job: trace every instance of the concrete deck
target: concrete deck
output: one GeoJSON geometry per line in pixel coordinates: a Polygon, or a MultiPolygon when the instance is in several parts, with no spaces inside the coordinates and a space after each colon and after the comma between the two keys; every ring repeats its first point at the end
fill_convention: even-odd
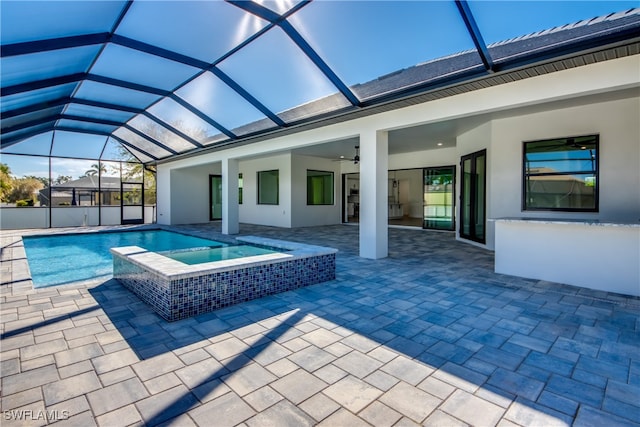
{"type": "MultiPolygon", "coordinates": [[[[404,426],[513,425],[640,426],[640,299],[494,274],[492,252],[455,241],[451,233],[390,229],[390,257],[376,261],[358,258],[358,226],[286,229],[241,225],[241,233],[339,248],[336,280],[238,305],[173,323],[166,322],[114,280],[33,290],[18,232],[1,232],[1,328],[2,426],[43,425],[57,421],[57,425],[304,426],[404,426]]],[[[174,227],[211,239],[218,235],[219,225],[174,227]]]]}

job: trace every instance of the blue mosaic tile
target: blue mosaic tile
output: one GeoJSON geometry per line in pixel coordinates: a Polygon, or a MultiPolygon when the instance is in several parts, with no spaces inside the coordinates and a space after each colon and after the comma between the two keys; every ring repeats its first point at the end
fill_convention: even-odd
{"type": "Polygon", "coordinates": [[[119,257],[114,257],[114,277],[151,307],[166,320],[173,321],[212,311],[221,308],[274,294],[288,291],[335,279],[335,253],[300,258],[263,265],[244,267],[229,271],[211,272],[193,277],[176,279],[169,281],[119,257]]]}

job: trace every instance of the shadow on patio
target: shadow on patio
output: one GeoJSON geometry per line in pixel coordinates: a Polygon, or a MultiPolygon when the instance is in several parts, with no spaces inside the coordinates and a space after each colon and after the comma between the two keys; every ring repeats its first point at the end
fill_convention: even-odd
{"type": "MultiPolygon", "coordinates": [[[[601,294],[570,287],[493,274],[493,253],[454,241],[451,234],[390,229],[390,258],[374,261],[356,257],[357,227],[285,230],[243,226],[244,233],[338,247],[337,280],[241,304],[172,323],[162,320],[152,310],[113,280],[89,290],[141,361],[134,369],[143,382],[173,371],[184,385],[135,403],[147,425],[156,425],[186,412],[200,425],[217,416],[221,423],[237,424],[248,419],[295,420],[297,425],[318,423],[323,401],[333,422],[350,422],[361,418],[374,424],[381,411],[388,417],[415,421],[493,425],[504,419],[520,424],[588,424],[598,420],[627,425],[640,422],[635,398],[640,397],[640,376],[637,299],[620,297],[607,301],[601,294]],[[255,400],[273,399],[262,414],[255,400]]],[[[209,227],[179,227],[183,231],[214,238],[216,233],[209,227]]]]}

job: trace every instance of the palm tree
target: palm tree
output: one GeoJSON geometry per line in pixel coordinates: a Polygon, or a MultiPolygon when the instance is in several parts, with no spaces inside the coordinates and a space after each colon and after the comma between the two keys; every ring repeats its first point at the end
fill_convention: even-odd
{"type": "Polygon", "coordinates": [[[103,164],[99,162],[99,163],[92,164],[90,169],[85,172],[85,176],[94,176],[108,172],[107,171],[106,166],[103,164]]]}
{"type": "Polygon", "coordinates": [[[54,183],[58,185],[63,184],[72,180],[72,178],[71,176],[63,175],[59,175],[54,181],[54,183]]]}

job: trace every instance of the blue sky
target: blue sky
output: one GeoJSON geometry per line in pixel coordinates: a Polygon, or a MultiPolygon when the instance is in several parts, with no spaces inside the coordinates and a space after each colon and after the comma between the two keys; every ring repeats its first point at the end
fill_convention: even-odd
{"type": "MultiPolygon", "coordinates": [[[[318,0],[304,7],[290,18],[290,22],[347,85],[366,82],[391,72],[474,47],[453,1],[398,1],[318,0]]],[[[265,22],[227,3],[208,1],[204,19],[182,2],[135,2],[122,27],[123,34],[168,48],[187,46],[196,50],[183,53],[197,55],[204,60],[215,60],[207,55],[217,55],[265,26],[265,22]],[[196,35],[207,41],[198,45],[190,42],[189,23],[193,28],[194,16],[198,17],[196,35]],[[154,7],[154,19],[150,21],[144,11],[154,7]]],[[[273,111],[278,112],[334,92],[334,88],[279,28],[275,28],[222,63],[220,67],[273,111]]],[[[489,1],[473,0],[468,2],[486,42],[491,43],[570,23],[640,6],[640,1],[489,1]]],[[[211,82],[212,75],[208,74],[178,92],[229,127],[237,126],[263,117],[250,104],[236,96],[229,102],[229,96],[219,88],[221,81],[211,82]],[[205,100],[194,99],[194,94],[205,94],[205,100]]],[[[162,86],[158,81],[146,81],[154,76],[170,76],[176,81],[182,81],[195,70],[174,64],[181,71],[177,77],[165,69],[152,75],[139,69],[133,81],[154,86],[162,86]]],[[[34,174],[42,168],[25,164],[25,158],[11,157],[11,167],[16,175],[34,174]]],[[[39,23],[35,32],[42,31],[42,37],[50,37],[56,34],[54,27],[40,29],[54,24],[50,14],[57,11],[54,7],[39,23]]],[[[108,67],[99,74],[128,79],[127,67],[108,67]]],[[[112,2],[100,2],[107,10],[103,15],[116,15],[119,8],[112,2]]],[[[66,13],[61,22],[70,25],[86,21],[81,19],[71,20],[66,13]]],[[[61,6],[74,7],[82,2],[60,2],[61,6]]],[[[92,26],[109,25],[110,18],[103,21],[93,22],[92,26]]],[[[3,1],[3,13],[9,10],[5,6],[16,3],[3,1]]],[[[76,31],[83,33],[90,30],[81,25],[76,31]]],[[[81,10],[79,14],[92,13],[92,8],[81,10]]],[[[126,55],[145,55],[131,50],[126,55]]],[[[78,173],[70,167],[67,176],[78,173]]],[[[164,111],[167,117],[174,118],[171,111],[164,111]]],[[[192,2],[194,8],[204,3],[192,2]]],[[[285,0],[290,8],[293,0],[285,0]]]]}
{"type": "MultiPolygon", "coordinates": [[[[293,24],[347,84],[362,83],[393,71],[412,66],[425,61],[472,48],[473,44],[453,1],[335,1],[329,0],[312,2],[297,13],[291,20],[293,24]]],[[[570,23],[640,6],[639,1],[485,1],[478,0],[468,2],[486,43],[491,43],[570,23]]]]}

